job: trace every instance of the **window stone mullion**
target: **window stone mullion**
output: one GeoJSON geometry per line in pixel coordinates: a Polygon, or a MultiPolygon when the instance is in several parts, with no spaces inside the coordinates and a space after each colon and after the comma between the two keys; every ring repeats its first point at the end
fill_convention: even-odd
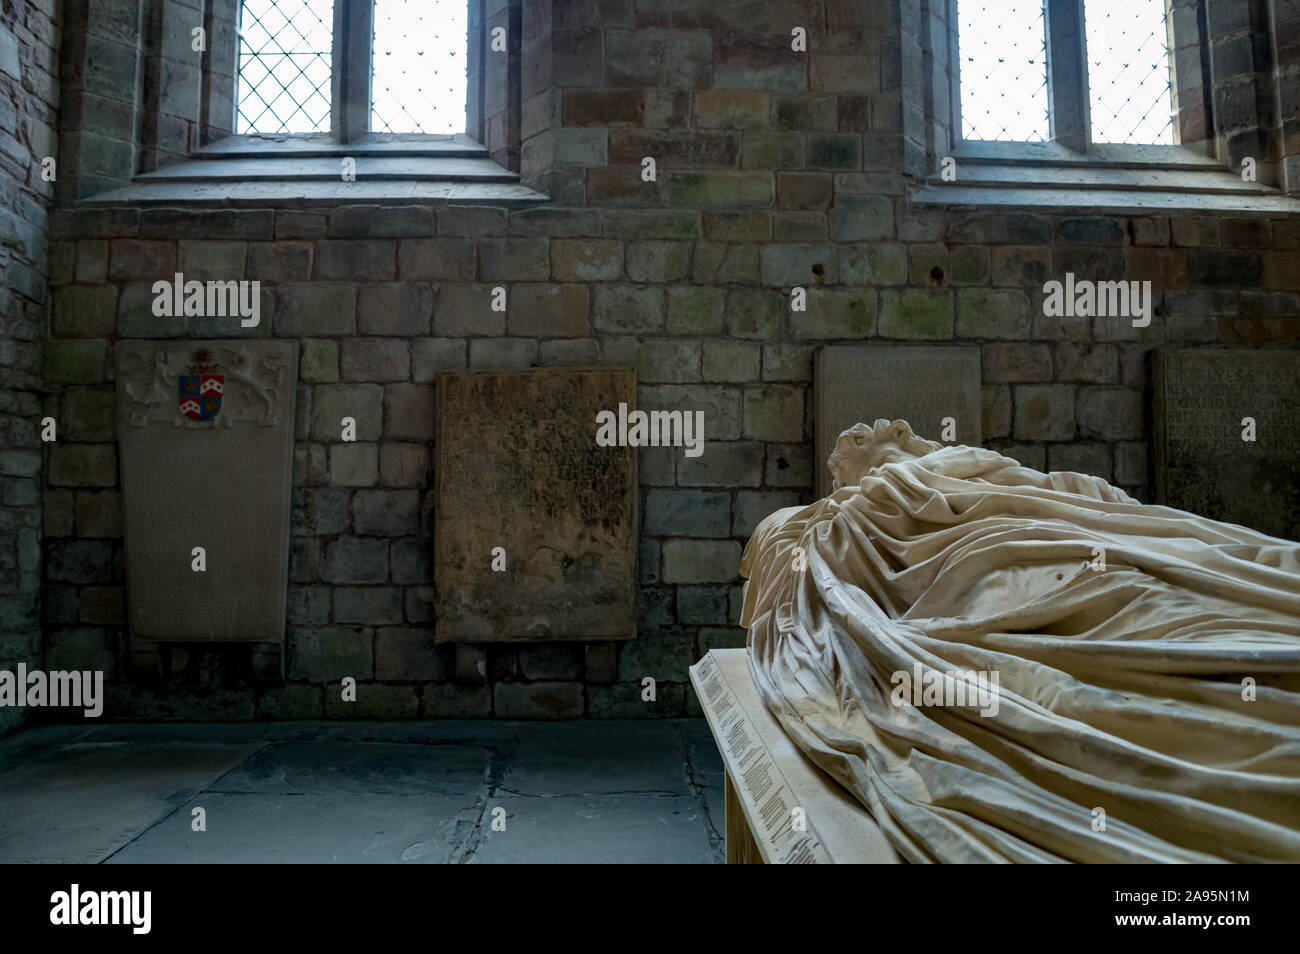
{"type": "Polygon", "coordinates": [[[365,137],[370,130],[373,30],[373,0],[336,0],[334,10],[334,38],[332,50],[331,105],[333,137],[340,143],[353,142],[365,137]]]}
{"type": "Polygon", "coordinates": [[[1083,152],[1088,150],[1090,139],[1090,104],[1089,100],[1085,26],[1083,0],[1046,0],[1045,17],[1050,137],[1068,148],[1083,152]]]}

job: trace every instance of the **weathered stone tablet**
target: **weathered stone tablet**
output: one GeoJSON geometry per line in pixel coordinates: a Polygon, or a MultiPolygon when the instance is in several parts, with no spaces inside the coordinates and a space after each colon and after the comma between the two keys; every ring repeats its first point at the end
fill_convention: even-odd
{"type": "Polygon", "coordinates": [[[1155,481],[1157,502],[1219,520],[1240,524],[1268,534],[1293,540],[1300,539],[1300,351],[1188,349],[1161,351],[1154,356],[1154,391],[1155,481]]]}
{"type": "Polygon", "coordinates": [[[117,346],[117,392],[129,625],[134,640],[280,642],[284,635],[289,547],[289,529],[298,345],[290,340],[121,341],[117,346]]]}
{"type": "Polygon", "coordinates": [[[625,368],[558,368],[514,371],[439,374],[436,384],[436,448],[435,577],[437,597],[436,641],[473,642],[624,640],[636,637],[634,613],[637,491],[635,447],[597,445],[597,414],[635,404],[635,372],[625,368]]]}
{"type": "Polygon", "coordinates": [[[978,446],[981,441],[980,353],[977,347],[900,346],[849,345],[823,347],[817,354],[815,365],[815,466],[818,496],[830,494],[832,478],[826,463],[840,433],[858,422],[869,424],[880,418],[907,421],[917,435],[930,440],[978,446]],[[955,440],[944,440],[943,418],[955,419],[955,440]]]}

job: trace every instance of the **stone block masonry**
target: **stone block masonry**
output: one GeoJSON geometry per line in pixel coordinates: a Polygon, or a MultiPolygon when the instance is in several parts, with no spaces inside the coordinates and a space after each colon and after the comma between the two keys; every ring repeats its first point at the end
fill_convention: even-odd
{"type": "MultiPolygon", "coordinates": [[[[812,499],[811,356],[821,343],[951,342],[981,347],[985,442],[1034,466],[1088,471],[1148,498],[1145,352],[1189,337],[1170,304],[1214,290],[1211,342],[1292,341],[1295,315],[1247,316],[1255,289],[1223,287],[1214,275],[1174,266],[1178,287],[1163,286],[1153,327],[1135,330],[1042,317],[1041,275],[1057,274],[1077,253],[1071,216],[1037,216],[990,231],[953,212],[926,241],[839,242],[829,235],[833,206],[818,212],[826,231],[821,242],[785,244],[770,238],[776,207],[723,219],[701,209],[585,215],[578,208],[552,220],[565,237],[538,235],[537,212],[439,207],[426,237],[386,236],[385,221],[403,222],[402,211],[374,205],[321,213],[327,223],[364,218],[373,239],[258,239],[203,236],[201,214],[183,240],[149,239],[153,254],[169,261],[183,246],[188,268],[226,268],[243,278],[254,260],[300,260],[297,280],[269,284],[270,334],[297,339],[302,347],[286,683],[257,679],[232,659],[198,668],[199,651],[160,684],[128,680],[124,648],[114,436],[103,411],[115,330],[140,327],[123,304],[136,275],[75,271],[106,245],[108,260],[133,254],[164,211],[124,209],[56,216],[53,309],[69,316],[50,345],[45,369],[63,434],[45,469],[49,652],[96,652],[115,661],[118,711],[143,717],[192,715],[199,700],[221,717],[658,716],[692,712],[684,668],[709,647],[744,640],[736,621],[739,553],[758,520],[773,509],[812,499]],[[686,459],[673,448],[641,449],[638,640],[621,647],[486,648],[465,672],[455,647],[433,645],[431,383],[439,370],[631,363],[638,371],[640,406],[704,410],[707,442],[701,459],[686,459]],[[989,263],[956,289],[932,273],[957,260],[989,263]],[[357,678],[366,704],[352,709],[334,699],[343,676],[357,678]],[[492,234],[477,239],[452,235],[469,219],[493,221],[492,234]],[[808,312],[792,312],[786,286],[803,280],[809,292],[808,312]],[[507,288],[508,311],[492,313],[488,300],[495,283],[507,288]],[[753,266],[721,274],[704,263],[748,258],[753,266]],[[640,682],[657,679],[657,701],[641,702],[640,682]],[[355,419],[356,441],[340,441],[339,420],[355,419]]],[[[274,232],[288,231],[303,212],[272,210],[274,232]]],[[[1181,263],[1191,250],[1173,244],[1161,251],[1181,263]]],[[[1279,248],[1259,255],[1276,263],[1295,252],[1279,248]]],[[[1181,219],[1173,216],[1155,227],[1178,233],[1181,219]]],[[[1300,269],[1281,295],[1300,293],[1300,269]]],[[[1118,217],[1115,228],[1130,236],[1132,221],[1118,217]]]]}
{"type": "MultiPolygon", "coordinates": [[[[905,169],[903,34],[891,4],[690,0],[667,4],[526,3],[520,174],[552,201],[527,208],[438,203],[252,204],[234,208],[68,206],[51,217],[49,328],[42,375],[26,389],[0,392],[0,414],[17,433],[1,463],[6,480],[0,560],[1,606],[18,609],[43,548],[24,521],[43,512],[46,658],[103,660],[110,669],[109,713],[136,718],[487,718],[650,717],[698,714],[686,668],[711,647],[740,644],[738,560],[752,528],[770,510],[810,500],[822,462],[812,459],[812,357],[822,344],[972,345],[981,351],[983,441],[1033,467],[1084,470],[1113,480],[1141,499],[1151,499],[1148,352],[1165,345],[1293,347],[1300,336],[1300,219],[1283,215],[990,212],[915,207],[905,169]],[[640,407],[704,411],[705,454],[686,459],[676,447],[640,449],[637,639],[624,645],[434,646],[432,384],[440,371],[604,364],[636,367],[640,407]],[[117,337],[224,337],[242,333],[295,339],[301,347],[285,674],[253,653],[189,647],[162,660],[131,658],[124,634],[116,440],[103,409],[117,337]],[[263,282],[262,324],[246,332],[201,319],[156,319],[148,312],[148,282],[169,277],[173,264],[196,277],[263,282]],[[1070,272],[1087,279],[1153,281],[1152,324],[1044,316],[1042,284],[1070,272]],[[48,390],[41,410],[60,420],[60,442],[42,456],[34,432],[38,383],[48,390]],[[808,53],[790,50],[791,26],[807,28],[808,53]],[[358,703],[340,702],[342,678],[358,680],[358,703]],[[355,442],[340,439],[339,420],[355,419],[355,442]],[[641,179],[644,157],[656,158],[657,179],[641,179]],[[656,700],[642,701],[644,678],[656,679],[656,700]],[[794,287],[806,290],[806,311],[792,308],[794,287]],[[497,287],[506,290],[506,311],[490,308],[497,287]]],[[[45,291],[23,302],[34,339],[45,291]]],[[[35,361],[21,337],[5,355],[35,361]]]]}
{"type": "MultiPolygon", "coordinates": [[[[14,0],[0,10],[0,340],[0,670],[14,670],[19,663],[39,668],[43,650],[41,630],[42,570],[42,500],[45,469],[41,447],[43,340],[49,301],[47,225],[53,190],[47,158],[55,156],[60,18],[57,3],[14,0]]],[[[72,402],[73,430],[85,436],[102,431],[101,396],[87,391],[72,402]]],[[[0,707],[0,736],[18,727],[24,719],[25,709],[0,707]]],[[[87,497],[86,525],[103,525],[106,513],[87,497]]],[[[69,458],[62,463],[71,471],[81,469],[69,458]]],[[[83,353],[82,358],[93,363],[94,356],[83,353]]]]}

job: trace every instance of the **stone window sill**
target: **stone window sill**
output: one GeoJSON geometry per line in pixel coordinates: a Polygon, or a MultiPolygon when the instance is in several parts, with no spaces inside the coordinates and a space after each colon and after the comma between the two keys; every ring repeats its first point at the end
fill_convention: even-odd
{"type": "Polygon", "coordinates": [[[83,199],[82,205],[116,205],[126,203],[178,203],[211,206],[264,205],[269,202],[303,205],[329,205],[360,200],[375,204],[408,204],[419,201],[524,204],[548,200],[546,196],[520,184],[519,175],[498,165],[483,146],[464,136],[375,136],[343,146],[323,136],[232,136],[196,150],[188,160],[136,176],[129,185],[83,199]]]}
{"type": "Polygon", "coordinates": [[[1260,212],[1274,215],[1300,214],[1300,201],[1266,184],[1245,181],[1210,157],[1177,146],[1096,145],[1086,155],[1051,143],[964,142],[953,150],[955,178],[945,181],[940,171],[927,178],[912,200],[915,205],[1066,211],[1088,210],[1114,214],[1191,211],[1260,212]]]}

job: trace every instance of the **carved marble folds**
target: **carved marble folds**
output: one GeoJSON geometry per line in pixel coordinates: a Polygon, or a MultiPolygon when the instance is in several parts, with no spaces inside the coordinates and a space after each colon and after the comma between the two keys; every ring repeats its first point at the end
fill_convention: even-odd
{"type": "Polygon", "coordinates": [[[918,439],[905,422],[880,421],[846,430],[829,460],[840,489],[810,506],[779,510],[760,523],[743,554],[745,624],[755,685],[794,743],[865,805],[895,850],[908,861],[1253,862],[1300,859],[1300,544],[1137,500],[1099,478],[1068,472],[1039,473],[993,451],[918,439]]]}

